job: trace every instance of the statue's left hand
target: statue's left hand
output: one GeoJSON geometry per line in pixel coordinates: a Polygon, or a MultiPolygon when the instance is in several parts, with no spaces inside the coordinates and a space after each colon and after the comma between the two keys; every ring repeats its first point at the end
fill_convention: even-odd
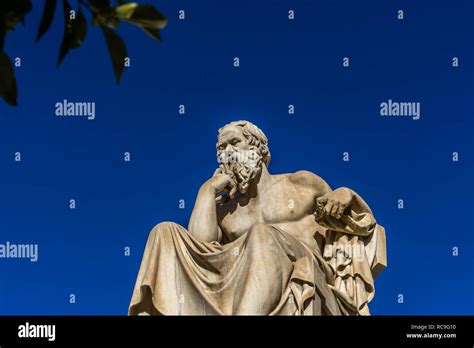
{"type": "Polygon", "coordinates": [[[345,211],[351,204],[354,197],[352,191],[346,188],[338,188],[316,199],[317,207],[317,211],[318,215],[332,216],[338,219],[342,217],[345,211]]]}

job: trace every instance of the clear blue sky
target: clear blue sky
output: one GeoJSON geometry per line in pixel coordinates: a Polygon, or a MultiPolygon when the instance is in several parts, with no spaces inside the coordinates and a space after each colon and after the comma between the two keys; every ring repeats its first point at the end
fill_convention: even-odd
{"type": "Polygon", "coordinates": [[[11,57],[21,57],[22,67],[15,69],[20,91],[19,108],[10,108],[0,99],[0,242],[39,244],[39,261],[0,259],[0,314],[126,314],[146,239],[152,227],[163,220],[187,224],[198,188],[216,168],[215,147],[217,128],[233,120],[247,119],[257,124],[268,136],[272,155],[271,172],[280,173],[307,169],[323,177],[333,188],[348,186],[364,197],[387,234],[388,267],[376,281],[376,296],[370,307],[373,314],[474,314],[473,247],[473,65],[474,4],[471,0],[437,1],[251,1],[183,0],[179,1],[152,1],[170,20],[160,44],[126,23],[118,30],[127,43],[132,66],[125,71],[120,86],[116,87],[104,39],[98,28],[90,28],[83,48],[71,52],[58,70],[55,66],[63,29],[59,10],[52,28],[38,45],[34,43],[43,3],[37,0],[25,26],[8,36],[5,49],[11,57]],[[384,118],[379,115],[379,104],[387,100],[421,102],[421,118],[416,121],[406,118],[384,118]],[[96,119],[55,117],[54,104],[63,100],[96,102],[96,119]],[[295,9],[296,21],[287,20],[288,9],[295,9]],[[132,162],[124,163],[123,152],[131,151],[132,162]],[[405,20],[397,21],[397,9],[405,10],[405,20]],[[295,104],[296,115],[287,115],[288,104],[295,104]],[[13,154],[20,150],[23,162],[13,162],[13,154]],[[350,57],[350,68],[342,68],[343,56],[350,57]],[[186,20],[178,21],[178,10],[186,10],[186,20]],[[178,104],[186,105],[186,115],[178,115],[178,104]],[[234,57],[239,56],[241,66],[236,70],[232,64],[234,57]],[[68,208],[70,198],[78,201],[75,211],[68,208]],[[459,56],[460,67],[452,68],[451,59],[459,56]],[[342,161],[342,152],[350,152],[350,162],[342,161]],[[397,199],[404,199],[405,209],[397,209],[397,199]],[[122,255],[125,246],[131,247],[131,257],[122,255]],[[459,152],[459,163],[451,160],[453,151],[459,152]],[[76,304],[68,303],[70,293],[76,294],[76,304]],[[459,257],[452,256],[452,247],[459,247],[459,257]],[[404,294],[404,304],[397,303],[397,295],[404,294]],[[179,209],[178,200],[185,199],[185,209],[179,209]]]}

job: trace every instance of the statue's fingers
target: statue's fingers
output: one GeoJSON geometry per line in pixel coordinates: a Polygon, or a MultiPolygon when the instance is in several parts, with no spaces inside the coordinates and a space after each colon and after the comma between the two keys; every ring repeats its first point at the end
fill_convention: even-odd
{"type": "Polygon", "coordinates": [[[329,202],[324,206],[324,210],[326,214],[327,215],[331,215],[331,212],[333,205],[331,202],[329,202]]]}
{"type": "Polygon", "coordinates": [[[316,203],[320,206],[324,206],[326,204],[328,200],[326,196],[321,196],[316,199],[316,203]]]}
{"type": "Polygon", "coordinates": [[[340,219],[344,213],[345,209],[345,207],[344,206],[340,206],[337,213],[337,218],[340,219]]]}
{"type": "Polygon", "coordinates": [[[235,198],[234,197],[237,192],[237,185],[235,185],[232,181],[232,187],[229,193],[229,197],[231,198],[235,198]]]}
{"type": "Polygon", "coordinates": [[[216,204],[225,204],[229,199],[230,198],[226,195],[218,195],[220,196],[216,197],[216,204]]]}

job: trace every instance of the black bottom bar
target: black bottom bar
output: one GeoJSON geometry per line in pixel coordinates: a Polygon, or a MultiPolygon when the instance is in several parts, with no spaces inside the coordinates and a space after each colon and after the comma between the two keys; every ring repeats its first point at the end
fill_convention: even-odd
{"type": "Polygon", "coordinates": [[[65,317],[49,316],[39,317],[5,316],[0,318],[0,348],[6,348],[17,345],[94,344],[128,344],[132,346],[147,344],[163,345],[168,344],[216,344],[223,345],[231,343],[260,344],[288,343],[295,347],[299,344],[378,344],[382,343],[393,344],[458,344],[474,346],[474,316],[433,316],[425,317],[417,316],[401,317],[397,316],[347,317],[195,317],[187,316],[175,317],[69,316],[65,317]]]}

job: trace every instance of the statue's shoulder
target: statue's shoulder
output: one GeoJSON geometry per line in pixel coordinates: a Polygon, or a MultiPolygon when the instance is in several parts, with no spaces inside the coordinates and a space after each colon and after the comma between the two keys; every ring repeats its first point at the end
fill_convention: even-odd
{"type": "Polygon", "coordinates": [[[306,189],[313,189],[317,195],[322,195],[332,190],[330,187],[322,178],[315,174],[309,171],[301,170],[294,173],[286,174],[289,182],[296,186],[306,189]]]}

